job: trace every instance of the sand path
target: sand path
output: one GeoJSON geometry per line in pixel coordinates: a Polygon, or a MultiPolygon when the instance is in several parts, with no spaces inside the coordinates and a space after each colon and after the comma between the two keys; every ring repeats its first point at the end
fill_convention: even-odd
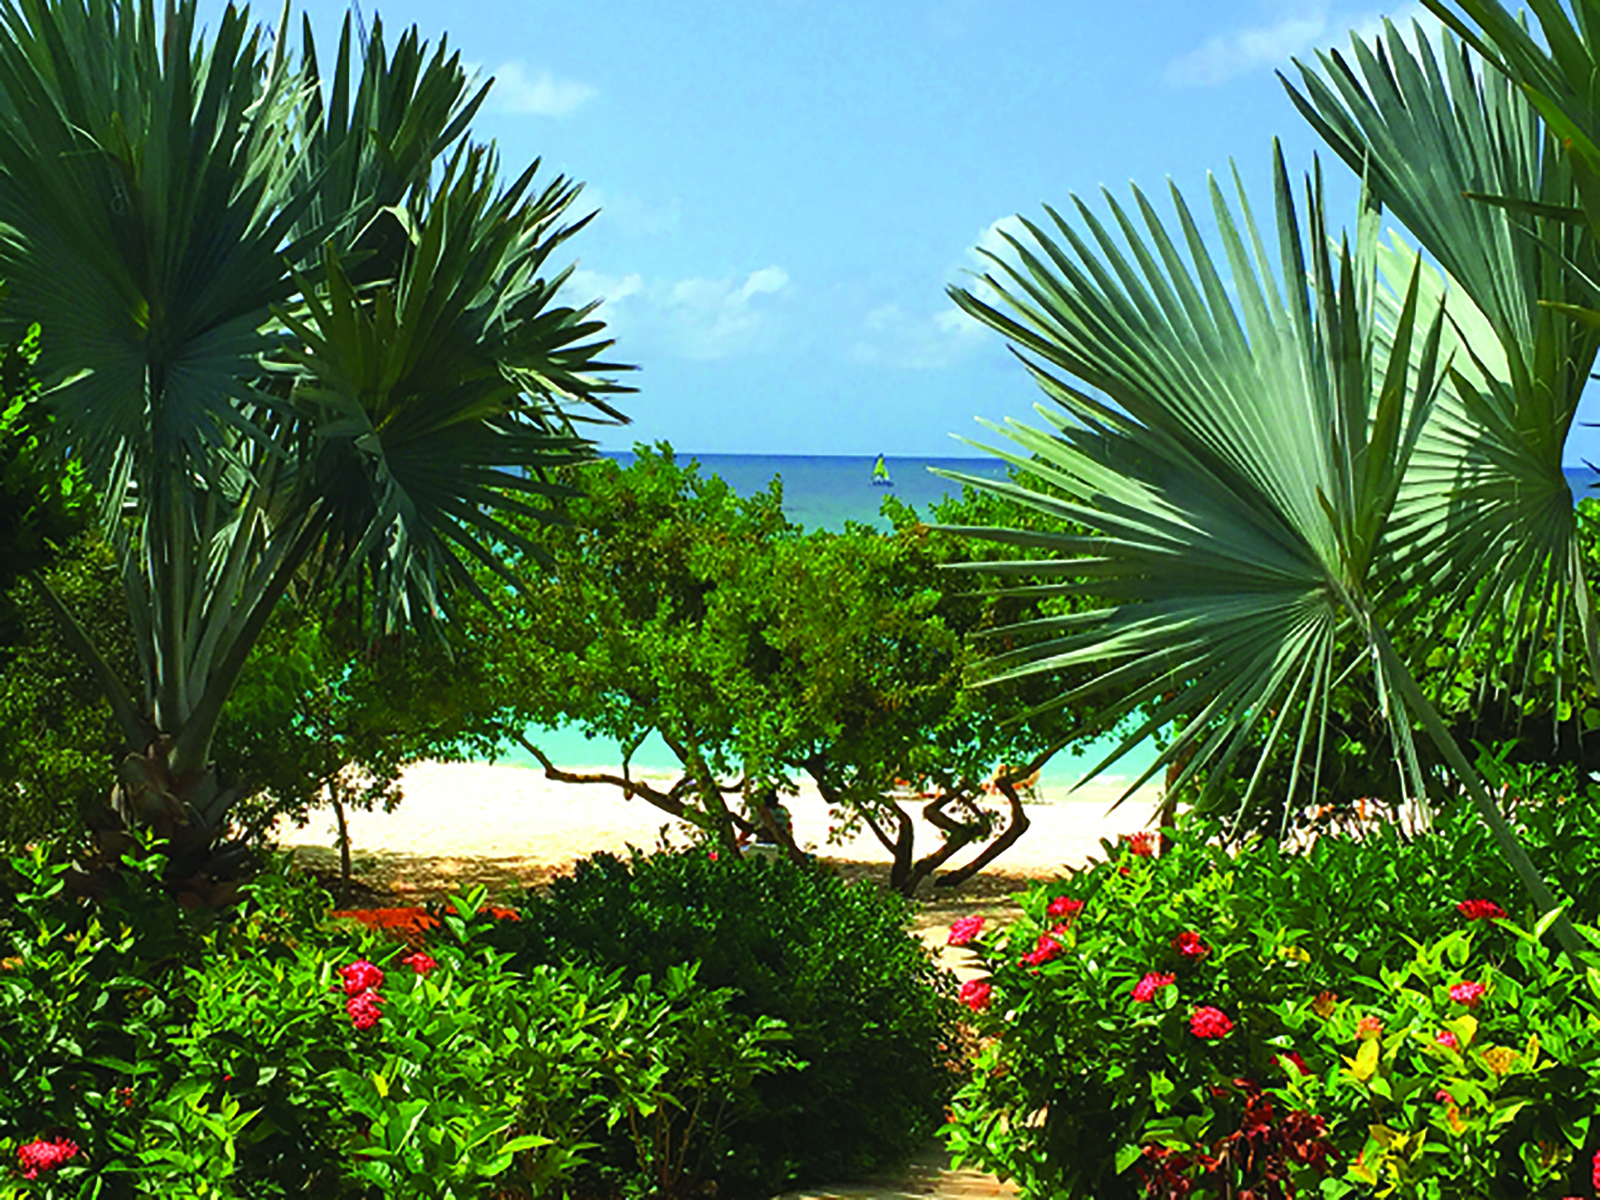
{"type": "MultiPolygon", "coordinates": [[[[403,802],[393,814],[352,812],[349,822],[355,873],[362,881],[407,903],[439,898],[480,882],[501,898],[544,883],[590,853],[689,843],[691,830],[641,799],[627,801],[615,787],[555,783],[536,770],[502,765],[422,763],[403,776],[403,802]]],[[[981,914],[1003,922],[1018,912],[1010,898],[1033,880],[1055,876],[1101,852],[1100,841],[1145,827],[1160,799],[1154,790],[1144,791],[1110,812],[1121,789],[1094,783],[1070,795],[1053,788],[1025,807],[1032,824],[1019,842],[988,868],[958,889],[925,889],[911,928],[959,978],[978,974],[965,952],[944,946],[948,926],[955,916],[981,914]]],[[[974,1170],[951,1171],[942,1145],[932,1144],[902,1173],[837,1187],[805,1189],[781,1200],[988,1200],[1016,1195],[1016,1187],[974,1170]]],[[[868,831],[841,843],[830,843],[827,810],[812,788],[789,801],[797,841],[847,876],[886,876],[890,856],[868,831]]],[[[307,827],[280,827],[278,842],[322,870],[337,870],[336,831],[332,813],[319,813],[307,827]]],[[[920,854],[937,844],[937,830],[919,821],[915,843],[920,854]]]]}
{"type": "MultiPolygon", "coordinates": [[[[648,850],[664,842],[681,847],[691,840],[691,829],[641,799],[627,800],[616,787],[552,782],[540,771],[512,765],[428,763],[415,765],[402,776],[403,801],[394,813],[351,812],[349,822],[355,875],[366,884],[409,902],[435,899],[481,882],[493,896],[505,897],[569,871],[575,861],[599,850],[625,854],[630,846],[648,850]]],[[[1053,877],[1101,852],[1100,841],[1145,827],[1159,798],[1150,789],[1110,811],[1121,789],[1096,782],[1067,796],[1065,789],[1049,789],[1026,808],[1031,825],[1015,846],[959,890],[925,888],[913,929],[932,946],[939,946],[953,916],[980,913],[1004,920],[1016,911],[1009,898],[1033,879],[1053,877]]],[[[827,809],[813,788],[788,801],[798,842],[849,876],[884,875],[891,855],[866,831],[842,843],[830,844],[827,809]]],[[[278,842],[321,870],[337,870],[336,830],[332,812],[319,812],[306,827],[280,826],[278,842]]],[[[937,844],[937,830],[919,820],[915,844],[920,854],[937,844]]],[[[964,976],[967,965],[945,952],[946,964],[964,976]]],[[[958,867],[973,851],[952,861],[958,867]]]]}

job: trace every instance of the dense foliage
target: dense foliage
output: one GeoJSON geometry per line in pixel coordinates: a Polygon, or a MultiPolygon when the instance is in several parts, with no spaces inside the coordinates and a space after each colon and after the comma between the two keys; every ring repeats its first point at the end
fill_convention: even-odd
{"type": "Polygon", "coordinates": [[[602,854],[579,863],[574,876],[556,879],[547,896],[529,895],[518,923],[500,926],[493,936],[518,968],[573,960],[596,970],[658,976],[676,964],[696,962],[703,986],[735,989],[729,1007],[751,1019],[781,1019],[791,1037],[787,1049],[804,1067],[755,1079],[756,1106],[730,1124],[730,1147],[716,1174],[723,1195],[760,1196],[795,1186],[851,1177],[904,1162],[944,1118],[944,1107],[957,1081],[950,986],[920,943],[903,928],[908,905],[868,883],[846,884],[823,868],[764,857],[735,860],[698,850],[621,859],[602,854]]]}
{"type": "MultiPolygon", "coordinates": [[[[561,176],[536,183],[537,163],[502,180],[496,149],[470,132],[490,84],[473,85],[459,57],[409,31],[391,42],[379,22],[357,39],[348,18],[334,54],[319,55],[308,19],[293,39],[287,10],[277,31],[254,26],[247,10],[231,6],[205,26],[192,0],[155,10],[104,0],[50,2],[0,8],[0,207],[0,269],[15,305],[0,311],[8,336],[22,313],[39,322],[37,375],[50,381],[44,449],[76,463],[100,497],[103,534],[116,552],[127,630],[138,649],[131,676],[47,588],[41,595],[112,709],[122,739],[113,791],[98,823],[151,829],[166,841],[174,883],[198,890],[245,873],[234,808],[248,789],[225,773],[216,742],[224,712],[282,599],[298,587],[356,584],[369,624],[384,633],[437,622],[456,592],[473,590],[466,562],[492,561],[510,539],[505,513],[554,515],[562,497],[546,473],[593,453],[576,420],[618,421],[600,321],[561,300],[567,272],[552,258],[587,220],[572,210],[580,187],[561,176]]],[[[123,839],[102,843],[108,870],[123,839]]]]}
{"type": "MultiPolygon", "coordinates": [[[[1020,922],[992,934],[966,926],[952,940],[971,945],[990,974],[964,992],[986,1047],[957,1103],[951,1141],[961,1157],[1018,1180],[1028,1197],[1259,1195],[1510,1197],[1583,1195],[1600,1137],[1588,1120],[1600,1099],[1600,997],[1584,967],[1540,942],[1549,921],[1529,901],[1469,810],[1444,813],[1434,834],[1409,840],[1382,824],[1361,839],[1325,837],[1294,853],[1265,840],[1230,851],[1206,843],[1203,826],[1181,836],[1158,858],[1145,838],[1107,845],[1104,861],[1028,895],[1020,922]]],[[[1600,788],[1565,792],[1548,783],[1510,811],[1541,870],[1577,889],[1567,899],[1588,940],[1600,946],[1591,831],[1600,809],[1600,788]]]]}
{"type": "Polygon", "coordinates": [[[92,520],[92,501],[78,462],[59,458],[47,449],[45,435],[53,418],[39,397],[39,387],[31,372],[38,350],[39,327],[33,325],[18,343],[0,350],[0,661],[18,634],[19,616],[12,592],[22,577],[52,562],[92,520]]]}
{"type": "Polygon", "coordinates": [[[10,861],[0,904],[0,1196],[433,1197],[530,1196],[565,1190],[598,1141],[615,1141],[628,1151],[619,1189],[672,1197],[697,1193],[729,1154],[729,1125],[751,1101],[750,1081],[763,1073],[791,1071],[778,1022],[737,1011],[731,991],[698,983],[694,967],[675,962],[652,977],[561,966],[516,969],[490,943],[490,927],[515,914],[480,910],[481,892],[438,912],[422,944],[404,945],[354,922],[328,922],[326,895],[276,870],[257,878],[240,912],[224,923],[186,914],[159,887],[160,856],[130,856],[101,906],[71,899],[64,888],[65,865],[43,848],[10,861]]]}
{"type": "MultiPolygon", "coordinates": [[[[740,833],[763,833],[760,811],[794,795],[802,779],[816,783],[841,829],[865,822],[894,856],[894,884],[907,891],[967,850],[958,875],[988,861],[1026,827],[1014,795],[1004,816],[985,785],[1000,765],[1011,764],[1006,789],[1029,775],[1078,734],[1093,708],[1040,720],[1005,720],[1029,689],[973,690],[962,686],[973,655],[969,635],[1040,611],[1023,589],[945,570],[967,554],[960,540],[928,528],[907,506],[887,503],[892,533],[852,524],[840,532],[804,530],[783,517],[780,484],[746,497],[663,446],[637,446],[633,463],[591,463],[560,474],[578,493],[563,524],[522,527],[537,553],[514,558],[523,593],[503,603],[504,616],[485,617],[462,650],[488,678],[488,699],[505,734],[544,756],[527,727],[572,723],[622,746],[623,774],[574,775],[545,758],[555,777],[620,787],[698,825],[731,854],[740,833]],[[683,766],[680,780],[664,788],[635,777],[625,763],[650,734],[658,734],[683,766]],[[932,848],[914,845],[914,816],[919,811],[941,831],[932,848]]],[[[963,521],[995,506],[971,493],[939,510],[941,519],[963,521]]]]}

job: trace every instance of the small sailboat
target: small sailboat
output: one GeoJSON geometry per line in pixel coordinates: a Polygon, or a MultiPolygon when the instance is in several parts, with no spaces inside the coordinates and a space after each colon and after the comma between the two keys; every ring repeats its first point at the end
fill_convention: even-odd
{"type": "Polygon", "coordinates": [[[880,453],[877,457],[872,472],[871,482],[873,486],[894,487],[884,456],[880,453]]]}

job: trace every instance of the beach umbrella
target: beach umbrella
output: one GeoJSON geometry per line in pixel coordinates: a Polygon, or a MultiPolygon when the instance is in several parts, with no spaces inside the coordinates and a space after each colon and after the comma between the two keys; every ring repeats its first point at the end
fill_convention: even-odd
{"type": "Polygon", "coordinates": [[[1388,722],[1403,780],[1418,799],[1425,788],[1411,736],[1418,719],[1465,786],[1500,847],[1542,908],[1557,907],[1508,823],[1399,656],[1385,628],[1382,605],[1393,588],[1393,516],[1449,364],[1440,358],[1446,313],[1428,304],[1418,263],[1391,307],[1380,302],[1379,206],[1365,190],[1354,242],[1329,239],[1319,169],[1307,184],[1302,217],[1282,154],[1274,148],[1277,255],[1270,255],[1239,185],[1237,218],[1215,179],[1209,190],[1227,275],[1218,267],[1182,194],[1171,191],[1180,233],[1171,235],[1151,202],[1136,188],[1131,211],[1106,195],[1110,226],[1074,197],[1077,225],[1047,207],[1048,225],[1024,220],[982,279],[984,295],[952,287],[957,305],[1008,338],[1052,403],[1038,406],[1044,429],[1014,422],[992,427],[1016,448],[989,448],[1046,487],[1044,491],[972,476],[954,476],[1053,515],[1074,533],[968,528],[957,532],[1055,553],[1055,562],[974,563],[974,569],[1057,578],[1038,585],[1045,594],[1093,597],[1094,608],[994,631],[1012,644],[980,667],[980,682],[996,682],[1088,663],[1098,669],[1091,682],[1055,698],[1057,706],[1102,688],[1120,695],[1102,719],[1106,731],[1137,712],[1136,727],[1090,774],[1103,770],[1154,732],[1174,726],[1176,736],[1128,791],[1176,761],[1178,785],[1204,771],[1212,790],[1253,742],[1261,743],[1245,793],[1247,801],[1279,745],[1316,766],[1328,698],[1352,665],[1337,660],[1341,632],[1353,632],[1388,722]]]}
{"type": "Polygon", "coordinates": [[[288,11],[276,33],[251,26],[245,10],[224,9],[209,40],[197,36],[193,1],[168,4],[163,17],[133,0],[0,2],[0,270],[9,285],[8,320],[41,326],[40,360],[58,448],[79,460],[99,493],[122,575],[142,678],[120,680],[63,605],[54,607],[112,704],[130,752],[120,767],[119,814],[171,839],[176,870],[197,870],[221,834],[238,792],[211,770],[210,746],[224,703],[276,603],[296,582],[360,583],[380,629],[433,621],[456,589],[473,587],[464,560],[489,564],[520,539],[503,514],[548,516],[555,491],[542,472],[591,453],[576,421],[617,419],[593,308],[563,306],[549,257],[583,222],[568,219],[578,188],[560,177],[536,189],[533,167],[502,186],[493,149],[468,140],[467,125],[483,100],[456,56],[405,34],[389,52],[380,26],[356,49],[347,20],[331,74],[322,74],[308,24],[298,64],[289,51],[288,11]]]}

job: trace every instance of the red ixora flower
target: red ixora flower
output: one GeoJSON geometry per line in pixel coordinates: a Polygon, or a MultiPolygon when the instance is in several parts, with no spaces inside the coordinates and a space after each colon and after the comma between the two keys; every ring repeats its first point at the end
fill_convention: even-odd
{"type": "Polygon", "coordinates": [[[67,1138],[47,1140],[38,1140],[18,1146],[17,1153],[23,1178],[30,1180],[36,1179],[41,1172],[53,1170],[77,1155],[79,1151],[77,1144],[67,1138]]]}
{"type": "Polygon", "coordinates": [[[972,916],[958,919],[951,926],[947,940],[947,944],[954,946],[965,946],[972,942],[982,930],[985,919],[981,916],[972,916]]]}
{"type": "Polygon", "coordinates": [[[1459,1041],[1456,1034],[1449,1029],[1441,1030],[1436,1034],[1435,1041],[1438,1045],[1451,1050],[1459,1050],[1459,1041]]]}
{"type": "Polygon", "coordinates": [[[438,962],[424,951],[419,950],[399,960],[402,964],[410,967],[418,975],[425,975],[438,966],[438,962]]]}
{"type": "Polygon", "coordinates": [[[1219,1009],[1212,1006],[1201,1006],[1195,1010],[1190,1019],[1191,1030],[1195,1036],[1203,1038],[1220,1038],[1226,1036],[1233,1029],[1233,1023],[1229,1017],[1219,1009]]]}
{"type": "Polygon", "coordinates": [[[975,1012],[981,1012],[989,1006],[992,996],[992,985],[988,980],[975,979],[964,982],[959,992],[958,1000],[975,1012]]]}
{"type": "Polygon", "coordinates": [[[1451,1000],[1469,1007],[1476,1007],[1487,990],[1482,983],[1473,981],[1464,981],[1453,986],[1448,990],[1451,1000]]]}
{"type": "Polygon", "coordinates": [[[1066,896],[1058,896],[1051,901],[1047,908],[1047,915],[1052,918],[1073,918],[1084,908],[1084,901],[1066,896]]]}
{"type": "Polygon", "coordinates": [[[359,1030],[366,1030],[377,1024],[381,1016],[380,1006],[383,1001],[381,996],[371,991],[364,991],[347,999],[347,1012],[355,1028],[359,1030]]]}
{"type": "Polygon", "coordinates": [[[1132,999],[1136,1002],[1144,1003],[1152,1001],[1158,990],[1176,983],[1175,976],[1170,973],[1148,972],[1135,985],[1132,991],[1132,999]]]}
{"type": "Polygon", "coordinates": [[[1035,947],[1032,951],[1022,956],[1020,961],[1026,965],[1035,967],[1052,960],[1063,952],[1063,947],[1057,939],[1049,934],[1041,934],[1037,940],[1035,947]]]}
{"type": "Polygon", "coordinates": [[[1491,900],[1485,899],[1468,899],[1461,902],[1456,906],[1458,911],[1469,920],[1496,919],[1505,918],[1507,914],[1499,904],[1491,900]]]}
{"type": "Polygon", "coordinates": [[[1121,841],[1126,843],[1131,853],[1139,857],[1151,857],[1155,854],[1156,842],[1156,835],[1147,829],[1130,834],[1119,835],[1121,841]]]}
{"type": "Polygon", "coordinates": [[[1198,960],[1210,953],[1210,948],[1204,944],[1199,934],[1192,931],[1184,931],[1173,939],[1172,946],[1175,951],[1185,958],[1198,960]]]}
{"type": "Polygon", "coordinates": [[[1591,1170],[1593,1187],[1600,1192],[1600,1151],[1597,1151],[1593,1157],[1591,1170]]]}
{"type": "Polygon", "coordinates": [[[340,969],[344,990],[347,996],[356,996],[381,986],[384,979],[384,972],[368,960],[360,959],[340,969]]]}

